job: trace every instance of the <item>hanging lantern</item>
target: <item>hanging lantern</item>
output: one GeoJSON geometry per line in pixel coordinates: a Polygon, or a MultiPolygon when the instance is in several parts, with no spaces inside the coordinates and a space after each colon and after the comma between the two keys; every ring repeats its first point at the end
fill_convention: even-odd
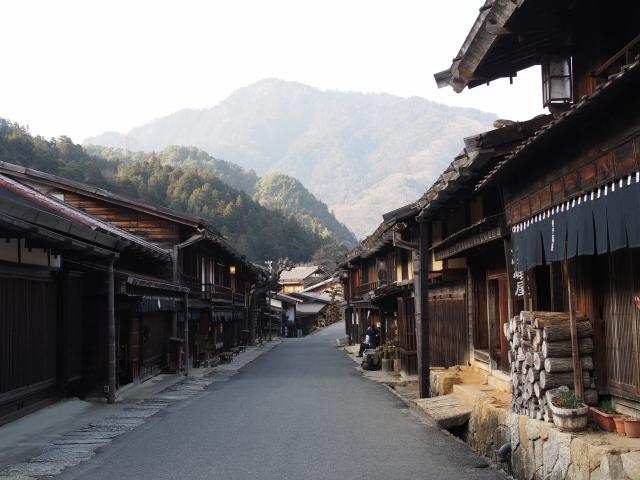
{"type": "Polygon", "coordinates": [[[542,64],[543,105],[546,107],[571,103],[573,99],[572,70],[572,59],[570,55],[549,55],[544,60],[542,64]]]}

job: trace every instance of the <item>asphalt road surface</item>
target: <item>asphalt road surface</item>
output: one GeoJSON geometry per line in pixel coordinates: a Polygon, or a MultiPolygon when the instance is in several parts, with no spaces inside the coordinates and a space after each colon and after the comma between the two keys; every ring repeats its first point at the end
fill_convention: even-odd
{"type": "Polygon", "coordinates": [[[150,418],[143,426],[117,439],[90,460],[63,472],[62,479],[192,479],[259,480],[338,479],[388,480],[415,479],[484,479],[505,478],[461,442],[430,424],[419,421],[406,406],[383,386],[364,378],[355,370],[353,361],[335,347],[335,339],[342,334],[343,324],[337,324],[304,339],[289,339],[259,358],[227,381],[211,384],[204,392],[189,400],[176,403],[150,418]]]}

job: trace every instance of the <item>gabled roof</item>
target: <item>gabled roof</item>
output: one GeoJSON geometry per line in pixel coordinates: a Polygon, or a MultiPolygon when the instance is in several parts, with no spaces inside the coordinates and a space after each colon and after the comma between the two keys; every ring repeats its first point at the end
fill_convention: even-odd
{"type": "Polygon", "coordinates": [[[296,306],[296,315],[312,315],[320,313],[326,306],[326,304],[320,303],[315,303],[311,304],[307,303],[303,303],[296,306]]]}
{"type": "Polygon", "coordinates": [[[71,191],[80,194],[107,201],[111,203],[126,207],[178,223],[192,227],[205,226],[206,222],[202,219],[185,214],[175,212],[171,210],[161,207],[144,203],[109,191],[47,173],[17,165],[4,162],[0,162],[0,173],[21,179],[27,181],[35,181],[49,186],[71,191]]]}
{"type": "Polygon", "coordinates": [[[373,233],[360,242],[359,244],[346,254],[346,259],[341,265],[343,266],[357,258],[367,258],[388,246],[393,244],[393,233],[397,226],[400,228],[402,223],[416,216],[420,211],[418,203],[414,202],[383,214],[383,220],[373,233]]]}
{"type": "Polygon", "coordinates": [[[462,189],[472,190],[480,178],[501,159],[508,154],[524,139],[531,137],[538,130],[551,121],[552,115],[540,115],[524,122],[514,122],[510,125],[484,132],[464,139],[466,148],[454,159],[444,172],[417,202],[422,211],[419,215],[423,217],[435,213],[451,199],[459,197],[458,193],[462,189]]]}
{"type": "Polygon", "coordinates": [[[59,228],[68,228],[68,234],[76,230],[80,231],[82,226],[89,230],[108,235],[135,249],[136,248],[153,256],[169,259],[169,252],[147,241],[128,232],[96,218],[80,210],[73,208],[53,197],[42,193],[10,177],[0,174],[0,187],[4,192],[5,202],[21,203],[37,207],[38,215],[41,222],[48,218],[51,222],[55,216],[59,228]],[[66,227],[62,226],[62,219],[66,220],[66,227]]]}
{"type": "Polygon", "coordinates": [[[486,0],[461,47],[449,68],[433,75],[439,88],[450,86],[458,93],[467,88],[472,88],[500,78],[517,76],[517,72],[540,63],[545,52],[566,50],[571,44],[571,8],[580,8],[580,3],[567,0],[486,0]]]}
{"type": "Polygon", "coordinates": [[[496,179],[509,167],[539,151],[558,139],[560,135],[567,135],[568,130],[579,131],[584,120],[594,120],[601,121],[600,113],[606,113],[609,107],[609,102],[618,101],[628,102],[637,95],[637,86],[640,79],[640,56],[637,56],[633,62],[622,67],[619,72],[609,77],[607,81],[601,84],[590,94],[584,96],[576,103],[571,105],[569,109],[563,112],[556,118],[541,127],[532,135],[523,140],[520,144],[485,176],[476,188],[480,188],[496,179]]]}
{"type": "Polygon", "coordinates": [[[332,275],[332,277],[326,279],[318,283],[314,284],[313,284],[303,289],[302,292],[309,292],[323,286],[333,282],[337,282],[338,281],[336,277],[332,275]]]}
{"type": "Polygon", "coordinates": [[[280,282],[294,282],[301,281],[306,279],[312,275],[317,272],[324,273],[322,269],[318,264],[313,266],[298,266],[291,269],[282,271],[280,275],[280,282]]]}
{"type": "Polygon", "coordinates": [[[28,187],[12,189],[6,187],[12,185],[12,180],[0,175],[0,227],[6,235],[12,235],[25,238],[32,242],[43,242],[47,247],[57,252],[69,253],[83,257],[114,257],[128,245],[128,241],[94,230],[88,223],[79,223],[76,219],[72,220],[58,214],[55,210],[36,200],[28,194],[28,187]]]}
{"type": "Polygon", "coordinates": [[[325,304],[330,303],[331,299],[329,295],[324,293],[310,292],[293,292],[289,295],[302,299],[304,303],[315,303],[319,302],[325,304]]]}
{"type": "Polygon", "coordinates": [[[298,304],[303,302],[303,300],[295,297],[284,294],[279,292],[275,295],[275,299],[291,304],[298,304]]]}

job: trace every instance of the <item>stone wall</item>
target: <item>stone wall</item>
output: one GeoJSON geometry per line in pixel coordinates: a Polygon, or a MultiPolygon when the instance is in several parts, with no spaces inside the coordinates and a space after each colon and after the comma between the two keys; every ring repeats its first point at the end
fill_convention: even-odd
{"type": "Polygon", "coordinates": [[[640,439],[630,439],[607,433],[590,431],[578,433],[561,432],[553,424],[510,413],[504,408],[495,405],[491,398],[479,398],[474,404],[464,439],[477,451],[495,461],[498,448],[505,443],[511,442],[512,451],[511,460],[511,472],[515,479],[530,480],[605,480],[640,480],[640,439]]]}

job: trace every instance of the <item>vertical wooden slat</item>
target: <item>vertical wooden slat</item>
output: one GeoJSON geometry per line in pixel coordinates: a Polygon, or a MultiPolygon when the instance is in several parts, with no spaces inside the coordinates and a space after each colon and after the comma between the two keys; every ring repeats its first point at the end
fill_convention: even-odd
{"type": "Polygon", "coordinates": [[[584,390],[582,374],[582,365],[580,359],[578,347],[578,337],[576,325],[576,298],[574,282],[572,276],[573,272],[570,271],[569,264],[567,257],[567,244],[565,241],[564,249],[565,257],[562,264],[563,272],[567,287],[567,294],[569,309],[569,317],[571,340],[572,359],[574,382],[574,388],[576,399],[582,403],[584,395],[584,390]]]}

